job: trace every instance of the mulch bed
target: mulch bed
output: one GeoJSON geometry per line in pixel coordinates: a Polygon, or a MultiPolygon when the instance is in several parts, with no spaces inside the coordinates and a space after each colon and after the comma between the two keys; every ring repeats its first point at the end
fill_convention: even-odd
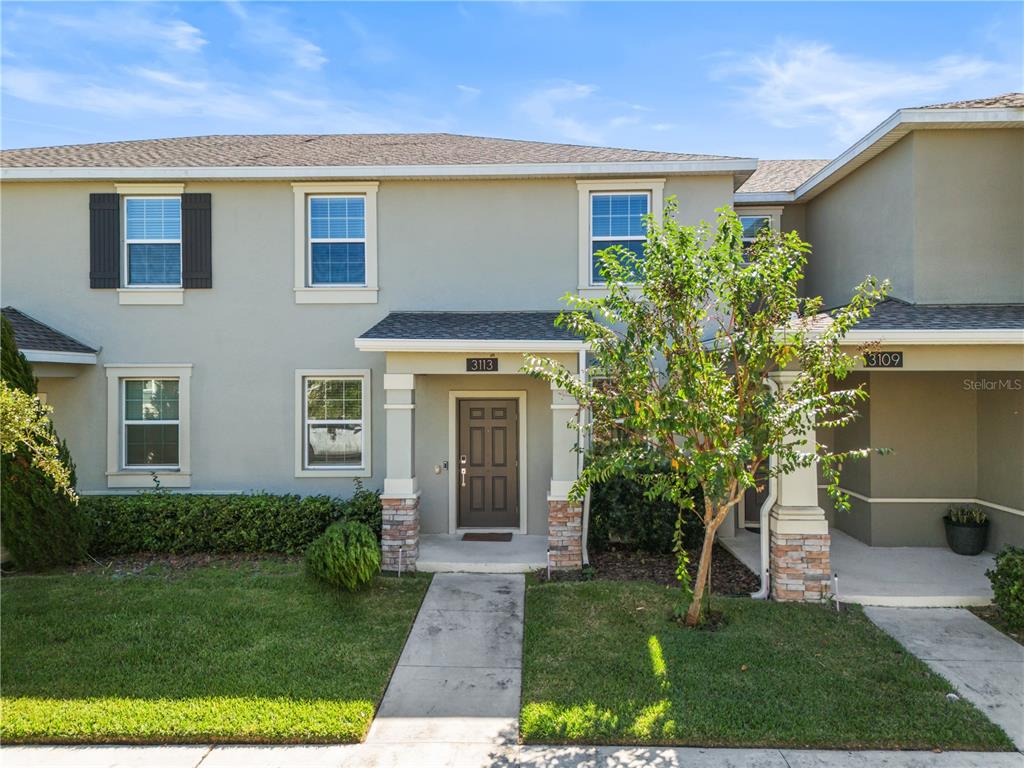
{"type": "Polygon", "coordinates": [[[103,557],[81,563],[68,569],[72,573],[102,573],[114,575],[137,575],[153,569],[185,570],[213,565],[237,567],[256,562],[274,561],[284,563],[302,561],[300,556],[264,553],[210,554],[167,554],[139,553],[130,555],[111,557],[103,557]]]}
{"type": "MultiPolygon", "coordinates": [[[[590,563],[597,578],[622,581],[646,581],[673,586],[678,584],[675,574],[676,563],[674,554],[656,554],[641,552],[621,547],[613,547],[604,552],[591,552],[590,563]]],[[[721,545],[715,544],[711,567],[711,581],[712,591],[721,595],[745,595],[756,591],[760,586],[758,577],[721,545]]],[[[689,552],[691,577],[695,579],[700,554],[699,550],[689,552]]]]}
{"type": "Polygon", "coordinates": [[[1019,644],[1024,645],[1024,629],[1012,629],[1005,621],[1002,616],[999,608],[995,605],[990,605],[986,606],[977,606],[968,608],[971,612],[1019,644]]]}

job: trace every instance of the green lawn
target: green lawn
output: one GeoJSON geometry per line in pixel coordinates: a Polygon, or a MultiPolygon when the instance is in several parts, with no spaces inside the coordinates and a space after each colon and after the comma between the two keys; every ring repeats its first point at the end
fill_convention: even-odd
{"type": "Polygon", "coordinates": [[[947,701],[950,686],[868,621],[856,607],[841,615],[820,606],[768,603],[736,598],[714,598],[714,609],[723,611],[726,623],[715,631],[690,631],[670,621],[673,592],[651,583],[597,581],[576,583],[532,583],[527,588],[521,728],[523,741],[537,743],[660,744],[715,746],[767,746],[863,748],[1013,749],[1006,735],[965,700],[947,701]]]}
{"type": "Polygon", "coordinates": [[[5,742],[357,742],[365,735],[429,582],[429,577],[379,578],[365,591],[349,595],[314,583],[304,575],[301,564],[268,560],[174,571],[158,567],[139,575],[64,574],[3,577],[0,630],[2,644],[0,737],[5,742]]]}

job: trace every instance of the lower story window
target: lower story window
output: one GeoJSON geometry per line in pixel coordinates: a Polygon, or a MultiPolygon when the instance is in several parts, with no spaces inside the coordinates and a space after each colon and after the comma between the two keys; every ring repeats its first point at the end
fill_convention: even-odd
{"type": "Polygon", "coordinates": [[[362,469],[365,463],[365,378],[361,376],[303,376],[303,426],[304,448],[303,468],[309,470],[362,469]]]}
{"type": "Polygon", "coordinates": [[[179,464],[179,379],[123,379],[123,466],[127,468],[144,467],[178,468],[179,464]]]}

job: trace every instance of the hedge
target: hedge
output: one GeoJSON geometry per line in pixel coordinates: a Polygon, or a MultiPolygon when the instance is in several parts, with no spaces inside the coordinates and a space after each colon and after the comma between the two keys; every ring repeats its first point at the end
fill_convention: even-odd
{"type": "Polygon", "coordinates": [[[81,496],[80,505],[92,527],[90,553],[94,555],[118,555],[139,552],[179,554],[198,553],[253,553],[257,552],[299,554],[334,521],[352,518],[369,525],[379,538],[380,532],[379,498],[376,493],[360,489],[351,500],[325,496],[280,495],[264,493],[211,495],[178,493],[164,491],[122,495],[81,496]]]}

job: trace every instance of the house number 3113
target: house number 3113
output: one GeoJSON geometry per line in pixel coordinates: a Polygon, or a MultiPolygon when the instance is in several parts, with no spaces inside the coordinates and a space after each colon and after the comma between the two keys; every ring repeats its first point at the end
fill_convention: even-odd
{"type": "Polygon", "coordinates": [[[498,372],[498,362],[497,358],[491,357],[485,358],[466,358],[466,368],[467,372],[498,372]]]}

